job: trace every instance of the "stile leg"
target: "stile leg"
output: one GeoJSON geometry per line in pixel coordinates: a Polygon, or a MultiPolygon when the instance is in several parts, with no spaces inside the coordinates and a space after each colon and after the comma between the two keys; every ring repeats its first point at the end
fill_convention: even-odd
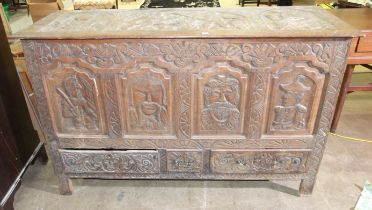
{"type": "Polygon", "coordinates": [[[59,189],[61,195],[71,195],[72,193],[72,184],[71,179],[67,176],[63,174],[62,175],[58,175],[59,189]]]}
{"type": "Polygon", "coordinates": [[[313,191],[315,183],[315,179],[303,179],[300,184],[299,191],[299,195],[302,196],[311,195],[313,191]]]}

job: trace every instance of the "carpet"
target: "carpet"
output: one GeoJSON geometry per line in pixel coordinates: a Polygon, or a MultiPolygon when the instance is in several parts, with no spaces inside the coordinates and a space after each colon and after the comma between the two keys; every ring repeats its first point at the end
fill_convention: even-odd
{"type": "Polygon", "coordinates": [[[220,7],[220,4],[218,0],[145,0],[145,1],[141,6],[140,8],[180,8],[199,7],[220,7]]]}

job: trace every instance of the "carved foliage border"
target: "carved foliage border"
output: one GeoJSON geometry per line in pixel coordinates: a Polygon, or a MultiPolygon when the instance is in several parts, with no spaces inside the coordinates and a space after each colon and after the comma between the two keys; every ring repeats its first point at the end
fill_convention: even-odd
{"type": "MultiPolygon", "coordinates": [[[[315,138],[315,143],[314,148],[309,158],[308,165],[309,166],[308,177],[306,181],[310,185],[314,183],[323,154],[329,131],[333,117],[334,112],[340,88],[345,69],[347,56],[350,43],[350,41],[339,41],[336,45],[334,55],[334,59],[332,63],[332,70],[329,76],[329,82],[323,102],[323,107],[322,109],[317,132],[315,138]]],[[[307,190],[313,190],[311,189],[304,189],[307,190]]]]}

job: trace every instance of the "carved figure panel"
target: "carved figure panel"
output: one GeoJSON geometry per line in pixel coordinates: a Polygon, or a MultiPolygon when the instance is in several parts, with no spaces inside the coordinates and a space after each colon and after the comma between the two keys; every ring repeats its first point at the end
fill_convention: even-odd
{"type": "Polygon", "coordinates": [[[60,150],[61,157],[64,164],[64,168],[66,173],[140,173],[145,174],[152,173],[159,173],[159,154],[155,151],[139,151],[135,152],[129,151],[90,151],[78,150],[74,151],[60,150]]]}
{"type": "Polygon", "coordinates": [[[201,172],[203,167],[202,155],[202,151],[192,151],[170,150],[168,151],[167,152],[167,170],[171,172],[201,172]]]}
{"type": "Polygon", "coordinates": [[[99,109],[99,101],[98,84],[95,77],[84,72],[84,73],[75,67],[71,68],[65,68],[63,71],[47,76],[47,82],[49,90],[49,99],[52,106],[56,129],[61,133],[71,133],[94,134],[98,134],[103,132],[101,116],[99,109]]]}
{"type": "Polygon", "coordinates": [[[292,64],[281,69],[277,72],[273,74],[273,78],[269,118],[267,133],[280,133],[284,134],[288,133],[311,134],[313,129],[316,112],[312,109],[319,104],[325,76],[320,70],[312,66],[308,62],[292,64]]]}
{"type": "Polygon", "coordinates": [[[201,74],[202,76],[197,77],[197,88],[196,93],[198,102],[195,120],[196,130],[195,128],[196,134],[209,134],[213,135],[221,133],[228,134],[242,134],[245,102],[247,83],[247,75],[243,74],[240,69],[229,66],[225,63],[216,67],[212,71],[208,70],[201,74]]]}
{"type": "Polygon", "coordinates": [[[162,69],[151,68],[142,66],[136,71],[130,71],[123,79],[125,90],[124,100],[125,104],[127,126],[128,134],[141,134],[137,131],[152,133],[150,134],[169,134],[172,130],[172,103],[173,103],[171,91],[171,76],[169,75],[162,69]]]}
{"type": "Polygon", "coordinates": [[[218,173],[301,173],[306,171],[306,162],[310,151],[298,151],[292,152],[286,151],[280,152],[282,151],[212,151],[211,156],[211,171],[218,173]]]}

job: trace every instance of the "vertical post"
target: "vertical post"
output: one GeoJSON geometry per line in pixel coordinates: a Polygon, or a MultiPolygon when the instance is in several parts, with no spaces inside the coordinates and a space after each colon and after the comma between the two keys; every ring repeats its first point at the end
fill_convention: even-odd
{"type": "Polygon", "coordinates": [[[354,70],[355,65],[347,65],[345,74],[341,87],[337,103],[335,113],[333,118],[331,127],[330,131],[333,133],[336,131],[337,127],[345,101],[348,88],[351,82],[352,74],[354,70]]]}

